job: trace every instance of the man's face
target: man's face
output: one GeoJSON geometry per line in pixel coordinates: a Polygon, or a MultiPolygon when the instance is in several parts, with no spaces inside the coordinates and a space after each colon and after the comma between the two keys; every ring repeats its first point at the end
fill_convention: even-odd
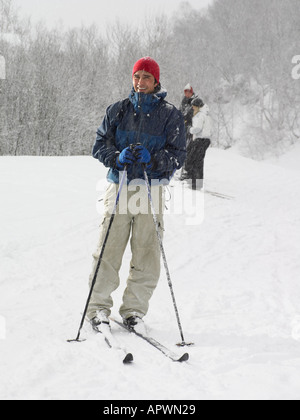
{"type": "Polygon", "coordinates": [[[142,70],[137,72],[136,72],[133,77],[133,86],[135,91],[139,93],[142,93],[149,94],[153,93],[158,84],[155,80],[154,76],[152,74],[142,70]]]}
{"type": "Polygon", "coordinates": [[[186,98],[191,98],[193,96],[193,92],[190,90],[185,90],[184,93],[186,98]]]}
{"type": "Polygon", "coordinates": [[[193,105],[192,107],[193,109],[193,114],[196,115],[200,110],[200,108],[198,107],[193,105]]]}

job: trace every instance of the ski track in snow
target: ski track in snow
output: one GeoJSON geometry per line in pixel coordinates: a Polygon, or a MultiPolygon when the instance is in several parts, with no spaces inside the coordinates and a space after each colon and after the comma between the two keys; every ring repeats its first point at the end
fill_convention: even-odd
{"type": "MultiPolygon", "coordinates": [[[[188,349],[190,361],[182,364],[172,362],[139,338],[112,325],[117,338],[134,356],[134,363],[125,367],[119,354],[108,349],[102,337],[93,333],[89,325],[85,325],[81,334],[86,342],[69,344],[65,341],[76,336],[88,291],[87,283],[92,263],[91,255],[96,245],[101,217],[96,211],[96,181],[105,178],[106,169],[90,157],[58,158],[0,157],[0,192],[1,196],[0,241],[0,327],[0,398],[29,400],[82,399],[116,400],[151,399],[300,399],[300,289],[299,280],[300,270],[299,245],[300,223],[300,172],[293,167],[289,168],[287,156],[282,160],[283,165],[252,161],[230,152],[210,149],[206,161],[207,189],[234,196],[232,201],[205,194],[205,219],[200,225],[187,226],[185,215],[166,215],[164,244],[186,340],[195,342],[195,346],[188,349]]],[[[163,266],[162,275],[145,320],[152,336],[178,353],[186,351],[173,345],[179,341],[179,334],[163,266]]],[[[114,313],[117,317],[130,262],[130,249],[125,254],[121,275],[121,287],[114,295],[114,313]]],[[[182,188],[176,180],[170,194],[182,188]]]]}

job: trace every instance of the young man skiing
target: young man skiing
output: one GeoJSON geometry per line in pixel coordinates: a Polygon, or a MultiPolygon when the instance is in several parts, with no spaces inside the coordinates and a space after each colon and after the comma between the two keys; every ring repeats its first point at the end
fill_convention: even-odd
{"type": "Polygon", "coordinates": [[[144,177],[145,169],[152,186],[152,193],[156,200],[157,221],[163,232],[164,188],[162,184],[168,182],[175,171],[181,168],[186,158],[186,141],[183,117],[179,110],[165,100],[167,93],[160,85],[160,67],[151,57],[144,57],[135,63],[132,74],[133,87],[128,99],[122,100],[112,105],[107,109],[105,117],[97,133],[96,142],[93,149],[93,156],[109,168],[108,179],[110,183],[106,193],[104,219],[102,223],[98,248],[94,255],[95,263],[89,282],[95,277],[95,271],[116,199],[119,186],[120,174],[127,170],[127,184],[123,187],[115,217],[110,230],[105,250],[89,305],[87,315],[94,329],[100,329],[101,323],[109,323],[109,317],[113,303],[111,295],[119,287],[120,281],[119,274],[125,249],[130,237],[132,257],[129,275],[122,305],[119,311],[125,325],[130,328],[142,322],[142,318],[147,314],[150,299],[157,285],[160,274],[160,251],[155,226],[151,212],[144,177]],[[141,202],[148,205],[132,207],[132,202],[141,202]],[[133,199],[138,190],[138,200],[133,199]]]}
{"type": "Polygon", "coordinates": [[[192,126],[189,131],[193,135],[193,139],[188,146],[186,168],[188,173],[188,177],[192,180],[192,189],[203,189],[204,171],[204,161],[207,150],[212,142],[210,140],[212,132],[211,119],[209,115],[209,108],[199,97],[192,100],[193,113],[192,126]]]}

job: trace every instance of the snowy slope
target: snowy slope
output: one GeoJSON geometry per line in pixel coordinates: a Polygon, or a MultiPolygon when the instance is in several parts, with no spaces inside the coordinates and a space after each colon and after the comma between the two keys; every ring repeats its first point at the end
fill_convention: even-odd
{"type": "MultiPolygon", "coordinates": [[[[88,340],[80,344],[67,344],[66,339],[75,338],[88,291],[87,283],[92,261],[91,256],[96,244],[101,216],[96,212],[96,184],[103,185],[106,171],[99,163],[90,157],[64,158],[0,157],[0,194],[1,198],[0,245],[0,399],[255,399],[300,398],[300,252],[299,248],[300,226],[300,172],[294,168],[253,161],[228,152],[210,149],[206,161],[207,188],[234,196],[234,200],[224,200],[205,193],[204,200],[205,217],[202,224],[186,225],[186,214],[166,215],[165,247],[186,339],[197,344],[189,350],[191,357],[189,363],[175,364],[135,336],[131,336],[114,326],[117,337],[135,354],[135,364],[123,367],[118,356],[107,348],[100,336],[94,335],[87,324],[81,335],[88,340]]],[[[173,344],[180,340],[167,282],[163,273],[146,321],[152,335],[177,351],[173,344]]],[[[127,250],[122,270],[122,288],[114,295],[116,317],[125,283],[131,254],[127,250]]],[[[181,191],[181,185],[177,181],[170,190],[173,196],[181,191]]]]}

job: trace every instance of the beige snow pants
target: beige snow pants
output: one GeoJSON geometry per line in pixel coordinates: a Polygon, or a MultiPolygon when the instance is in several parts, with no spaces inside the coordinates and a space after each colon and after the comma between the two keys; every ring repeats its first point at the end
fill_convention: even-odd
{"type": "MultiPolygon", "coordinates": [[[[120,285],[119,273],[124,253],[130,237],[132,257],[127,285],[123,298],[123,303],[120,309],[120,314],[124,319],[134,314],[143,317],[148,313],[149,301],[157,285],[160,275],[160,249],[147,192],[146,186],[124,186],[123,188],[114,221],[112,225],[89,306],[87,315],[89,319],[95,318],[97,311],[105,311],[107,315],[110,315],[113,302],[111,295],[120,285]]],[[[94,255],[94,264],[90,279],[90,287],[94,277],[95,271],[115,203],[119,185],[111,184],[107,189],[104,204],[104,217],[101,227],[98,248],[94,255]]],[[[165,204],[163,186],[153,186],[151,191],[162,238],[163,236],[163,212],[165,204]]]]}

